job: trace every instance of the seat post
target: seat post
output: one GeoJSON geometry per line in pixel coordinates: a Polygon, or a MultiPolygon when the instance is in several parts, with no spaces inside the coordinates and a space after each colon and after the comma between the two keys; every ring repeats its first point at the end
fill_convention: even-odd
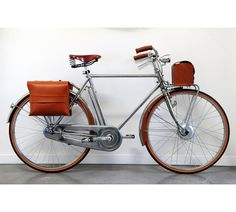
{"type": "Polygon", "coordinates": [[[84,69],[83,74],[84,74],[88,75],[90,72],[90,71],[87,66],[84,66],[84,69]]]}

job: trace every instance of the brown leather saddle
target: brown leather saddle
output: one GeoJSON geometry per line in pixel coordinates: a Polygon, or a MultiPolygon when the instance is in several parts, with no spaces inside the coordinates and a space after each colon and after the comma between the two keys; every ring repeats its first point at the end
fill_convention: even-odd
{"type": "Polygon", "coordinates": [[[102,56],[98,55],[94,54],[96,55],[70,55],[68,56],[72,59],[76,59],[79,60],[84,63],[88,63],[94,60],[97,60],[101,58],[101,57],[102,56]]]}

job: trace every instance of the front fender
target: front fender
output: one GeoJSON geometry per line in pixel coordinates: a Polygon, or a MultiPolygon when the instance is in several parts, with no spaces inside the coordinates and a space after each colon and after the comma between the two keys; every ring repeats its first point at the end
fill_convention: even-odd
{"type": "Polygon", "coordinates": [[[19,99],[16,103],[12,103],[10,107],[11,109],[10,113],[9,114],[7,119],[7,123],[10,123],[11,120],[15,110],[16,110],[17,107],[16,106],[22,102],[27,96],[28,98],[29,93],[26,94],[19,99]]]}

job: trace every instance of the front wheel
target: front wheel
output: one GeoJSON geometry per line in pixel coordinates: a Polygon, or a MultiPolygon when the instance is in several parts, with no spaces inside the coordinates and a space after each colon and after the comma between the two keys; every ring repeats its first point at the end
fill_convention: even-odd
{"type": "MultiPolygon", "coordinates": [[[[185,136],[181,135],[177,129],[176,125],[171,116],[163,96],[156,99],[149,105],[144,114],[140,130],[141,139],[146,146],[153,159],[165,168],[178,173],[194,173],[202,171],[214,165],[220,158],[223,154],[228,144],[230,130],[227,117],[224,111],[217,101],[210,96],[202,92],[199,92],[187,127],[189,134],[185,136]]],[[[195,90],[185,89],[170,92],[170,97],[173,104],[174,115],[182,127],[186,127],[184,121],[187,112],[191,101],[196,92],[195,90]]]]}
{"type": "MultiPolygon", "coordinates": [[[[52,140],[44,136],[44,130],[47,125],[43,116],[29,116],[30,105],[29,102],[29,94],[19,103],[13,113],[9,128],[9,133],[12,146],[15,152],[20,159],[27,165],[37,170],[45,172],[57,172],[64,171],[74,166],[83,160],[88,153],[90,149],[71,145],[69,145],[63,142],[52,140]]],[[[95,124],[95,122],[92,114],[85,103],[82,99],[78,99],[72,108],[72,116],[64,116],[60,124],[70,124],[93,125],[95,124]]],[[[54,122],[59,118],[55,116],[50,116],[50,121],[54,122]]],[[[70,98],[74,98],[72,94],[70,98]]]]}

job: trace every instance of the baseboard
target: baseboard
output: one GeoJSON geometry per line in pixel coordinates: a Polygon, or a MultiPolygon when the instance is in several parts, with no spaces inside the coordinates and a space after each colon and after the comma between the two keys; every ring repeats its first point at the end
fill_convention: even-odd
{"type": "MultiPolygon", "coordinates": [[[[156,163],[152,158],[150,155],[141,155],[121,154],[88,154],[88,156],[84,159],[82,163],[87,164],[156,164],[156,163]]],[[[15,154],[0,154],[0,164],[18,164],[22,163],[19,159],[15,154]]],[[[236,166],[236,156],[234,157],[227,156],[223,156],[216,165],[223,166],[236,166]]]]}

